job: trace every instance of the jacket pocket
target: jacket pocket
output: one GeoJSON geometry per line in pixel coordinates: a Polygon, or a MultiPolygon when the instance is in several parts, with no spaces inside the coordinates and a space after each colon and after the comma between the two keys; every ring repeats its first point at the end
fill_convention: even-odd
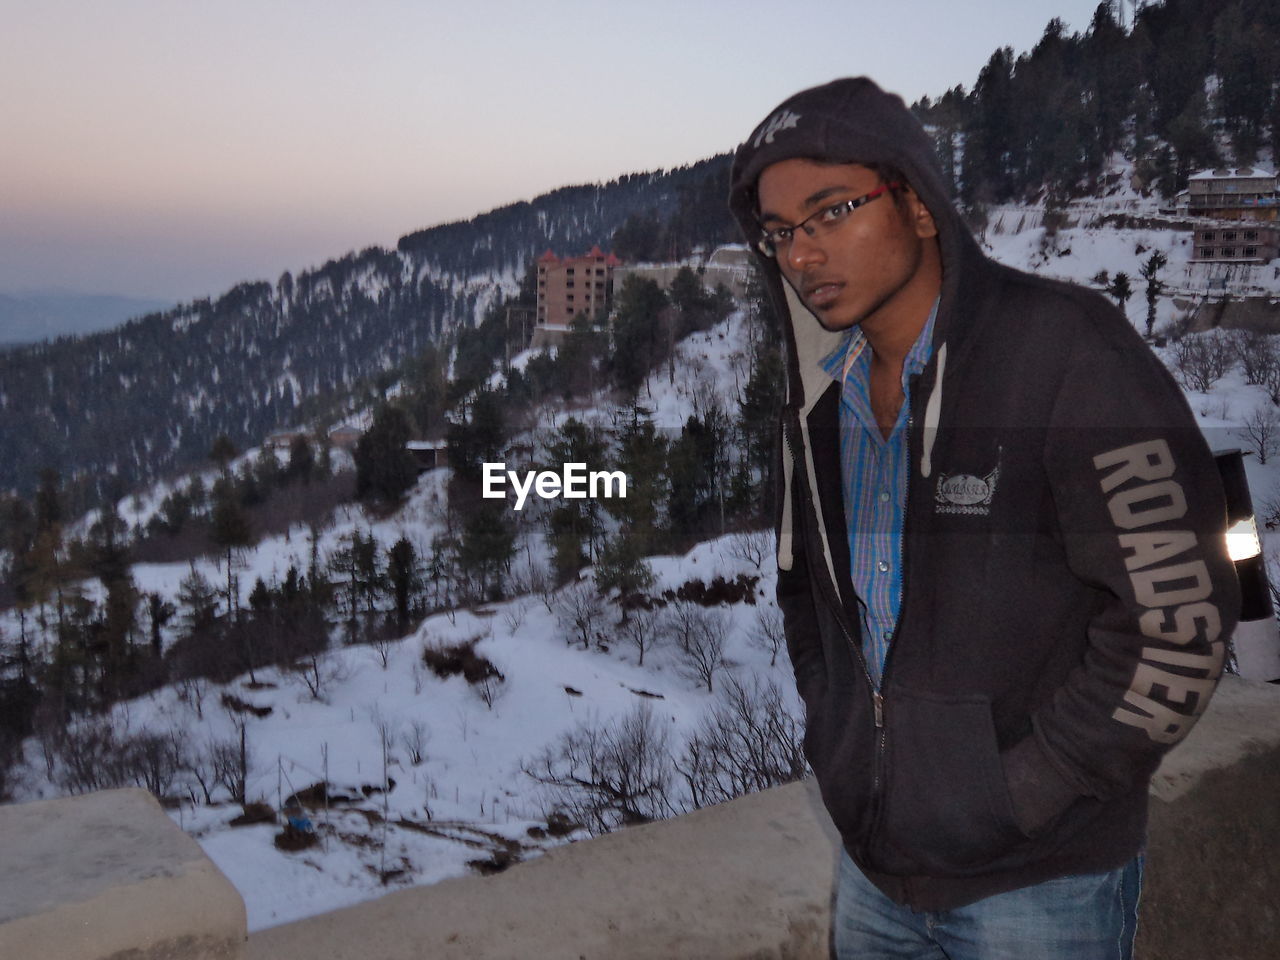
{"type": "Polygon", "coordinates": [[[878,867],[889,873],[940,877],[972,875],[1019,861],[1019,848],[1029,840],[1017,825],[1000,761],[989,700],[980,696],[945,696],[890,686],[885,697],[886,746],[884,767],[885,791],[872,850],[878,867]]]}

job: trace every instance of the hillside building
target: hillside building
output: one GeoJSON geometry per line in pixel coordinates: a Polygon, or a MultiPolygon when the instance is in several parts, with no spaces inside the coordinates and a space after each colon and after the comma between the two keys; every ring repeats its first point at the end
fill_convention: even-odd
{"type": "Polygon", "coordinates": [[[582,256],[561,259],[549,249],[537,260],[537,299],[535,337],[538,331],[567,331],[574,317],[581,313],[592,320],[607,315],[612,302],[614,269],[622,263],[614,254],[604,254],[598,245],[582,256]]]}
{"type": "Polygon", "coordinates": [[[1192,175],[1188,181],[1188,210],[1191,215],[1233,220],[1248,219],[1275,222],[1280,212],[1280,202],[1277,195],[1277,178],[1274,172],[1255,167],[1249,168],[1203,170],[1192,175]]]}
{"type": "Polygon", "coordinates": [[[633,275],[654,281],[665,290],[669,289],[679,271],[686,266],[693,266],[702,281],[704,288],[711,292],[720,284],[726,286],[738,301],[744,299],[747,285],[750,275],[750,252],[744,244],[726,244],[716,248],[703,264],[695,266],[691,263],[661,263],[628,265],[617,269],[615,273],[615,286],[620,289],[627,275],[633,275]]]}
{"type": "Polygon", "coordinates": [[[1262,168],[1246,168],[1204,170],[1190,176],[1186,193],[1187,211],[1191,216],[1213,219],[1218,223],[1203,223],[1195,228],[1192,260],[1205,262],[1264,263],[1280,256],[1280,194],[1275,173],[1262,168]]]}

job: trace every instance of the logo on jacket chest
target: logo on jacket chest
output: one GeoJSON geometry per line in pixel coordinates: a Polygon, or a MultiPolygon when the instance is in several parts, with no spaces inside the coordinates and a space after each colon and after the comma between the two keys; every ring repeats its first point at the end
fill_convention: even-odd
{"type": "Polygon", "coordinates": [[[934,500],[936,514],[989,515],[992,501],[995,494],[1000,471],[998,464],[991,472],[981,476],[965,473],[939,474],[934,500]]]}

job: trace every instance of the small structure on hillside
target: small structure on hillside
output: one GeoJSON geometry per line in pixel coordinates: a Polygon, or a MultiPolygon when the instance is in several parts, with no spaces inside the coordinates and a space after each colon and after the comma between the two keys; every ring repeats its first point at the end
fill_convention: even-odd
{"type": "Polygon", "coordinates": [[[330,442],[334,447],[344,450],[350,451],[354,449],[363,433],[359,428],[351,425],[342,425],[330,431],[328,435],[330,442]]]}
{"type": "Polygon", "coordinates": [[[447,443],[443,440],[427,441],[408,441],[405,446],[414,459],[420,474],[428,471],[447,466],[447,443]]]}
{"type": "Polygon", "coordinates": [[[306,432],[299,428],[285,428],[273,432],[268,435],[264,444],[268,449],[288,451],[297,439],[307,437],[306,432]]]}
{"type": "Polygon", "coordinates": [[[1204,262],[1265,263],[1280,256],[1280,191],[1275,173],[1260,167],[1202,170],[1189,177],[1186,194],[1187,212],[1192,216],[1210,218],[1219,222],[1203,224],[1195,228],[1192,260],[1204,262]]]}

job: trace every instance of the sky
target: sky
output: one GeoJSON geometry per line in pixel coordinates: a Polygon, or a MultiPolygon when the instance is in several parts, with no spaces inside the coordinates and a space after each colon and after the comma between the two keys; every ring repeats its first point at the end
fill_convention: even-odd
{"type": "Polygon", "coordinates": [[[643,3],[393,0],[220,0],[215,4],[141,0],[86,5],[82,0],[0,1],[0,293],[52,289],[178,300],[217,295],[241,280],[273,279],[371,245],[391,247],[407,232],[470,216],[562,186],[684,164],[732,149],[777,103],[797,90],[841,76],[866,74],[910,101],[962,84],[968,89],[996,47],[1029,50],[1056,16],[1072,31],[1085,31],[1099,0],[922,0],[780,3],[775,0],[651,0],[643,3]]]}

